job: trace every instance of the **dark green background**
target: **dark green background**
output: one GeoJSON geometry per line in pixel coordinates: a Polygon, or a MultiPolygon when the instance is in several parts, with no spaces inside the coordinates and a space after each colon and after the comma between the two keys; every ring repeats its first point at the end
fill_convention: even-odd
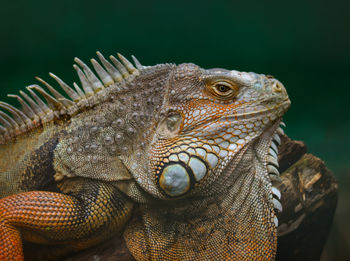
{"type": "MultiPolygon", "coordinates": [[[[323,159],[335,173],[341,185],[343,195],[347,195],[350,170],[350,125],[349,106],[350,36],[349,1],[326,0],[312,1],[303,0],[285,1],[188,1],[181,0],[175,1],[156,0],[142,1],[79,1],[61,0],[54,4],[50,1],[1,1],[0,20],[1,37],[0,46],[0,84],[1,88],[0,99],[8,101],[6,93],[13,93],[34,82],[35,74],[47,78],[47,72],[52,71],[68,82],[77,81],[77,77],[72,68],[72,60],[76,55],[86,61],[99,50],[107,55],[119,52],[128,57],[132,54],[136,55],[143,64],[148,65],[165,62],[193,62],[205,68],[216,67],[271,74],[281,80],[288,90],[293,105],[285,117],[287,127],[286,131],[292,138],[305,141],[310,151],[323,159]]],[[[336,232],[332,239],[337,247],[330,248],[324,260],[344,257],[350,247],[341,237],[346,237],[336,232]]],[[[349,211],[346,201],[342,202],[339,215],[345,217],[349,211]]],[[[340,225],[342,230],[350,232],[350,225],[345,222],[340,225]]]]}

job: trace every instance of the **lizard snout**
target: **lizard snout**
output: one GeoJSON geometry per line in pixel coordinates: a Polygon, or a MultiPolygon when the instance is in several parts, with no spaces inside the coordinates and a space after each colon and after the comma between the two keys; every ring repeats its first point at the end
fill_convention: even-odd
{"type": "Polygon", "coordinates": [[[274,78],[270,78],[265,86],[265,91],[266,91],[271,94],[272,97],[271,98],[277,101],[284,101],[289,100],[287,92],[283,84],[278,80],[274,78]]]}

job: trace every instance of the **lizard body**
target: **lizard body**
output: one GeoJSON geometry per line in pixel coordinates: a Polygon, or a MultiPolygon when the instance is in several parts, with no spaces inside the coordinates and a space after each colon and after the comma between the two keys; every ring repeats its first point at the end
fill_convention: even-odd
{"type": "Polygon", "coordinates": [[[281,118],[291,103],[283,85],[271,76],[220,69],[203,69],[193,64],[142,66],[133,56],[136,67],[119,54],[119,60],[112,56],[110,63],[98,52],[100,63],[93,59],[91,61],[96,73],[76,57],[76,68],[82,86],[74,85],[74,90],[56,76],[51,74],[67,94],[67,99],[41,78],[37,78],[52,94],[35,84],[27,88],[31,97],[21,91],[21,96],[13,95],[22,105],[21,110],[0,101],[0,106],[11,114],[0,113],[0,218],[0,257],[15,260],[23,259],[22,240],[42,244],[62,246],[53,256],[83,249],[106,240],[116,233],[122,234],[130,251],[137,260],[274,260],[277,240],[275,210],[282,210],[279,201],[280,193],[272,186],[271,179],[278,178],[277,159],[281,118]],[[36,93],[45,98],[45,103],[36,93]]]}

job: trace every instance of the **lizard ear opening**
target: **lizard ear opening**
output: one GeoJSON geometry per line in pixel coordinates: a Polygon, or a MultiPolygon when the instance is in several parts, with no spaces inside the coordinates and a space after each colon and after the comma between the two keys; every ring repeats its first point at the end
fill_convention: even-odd
{"type": "Polygon", "coordinates": [[[182,123],[182,118],[181,114],[173,112],[172,112],[162,120],[158,127],[157,133],[158,133],[161,138],[172,138],[177,135],[181,127],[182,123]]]}
{"type": "Polygon", "coordinates": [[[169,131],[173,132],[177,130],[180,127],[182,118],[180,114],[176,113],[177,114],[171,114],[171,115],[167,117],[166,122],[167,127],[169,131]]]}

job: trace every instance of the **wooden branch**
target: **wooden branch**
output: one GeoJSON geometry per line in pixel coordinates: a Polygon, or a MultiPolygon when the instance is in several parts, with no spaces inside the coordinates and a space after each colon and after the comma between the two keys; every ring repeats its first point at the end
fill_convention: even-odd
{"type": "Polygon", "coordinates": [[[337,203],[337,191],[338,187],[335,179],[333,175],[326,167],[323,161],[316,157],[310,154],[306,154],[306,146],[301,142],[291,141],[288,137],[283,136],[279,157],[281,176],[281,181],[277,184],[275,184],[282,194],[281,202],[283,207],[283,212],[278,215],[280,225],[278,229],[278,247],[277,260],[320,260],[321,254],[329,233],[337,203]]]}

